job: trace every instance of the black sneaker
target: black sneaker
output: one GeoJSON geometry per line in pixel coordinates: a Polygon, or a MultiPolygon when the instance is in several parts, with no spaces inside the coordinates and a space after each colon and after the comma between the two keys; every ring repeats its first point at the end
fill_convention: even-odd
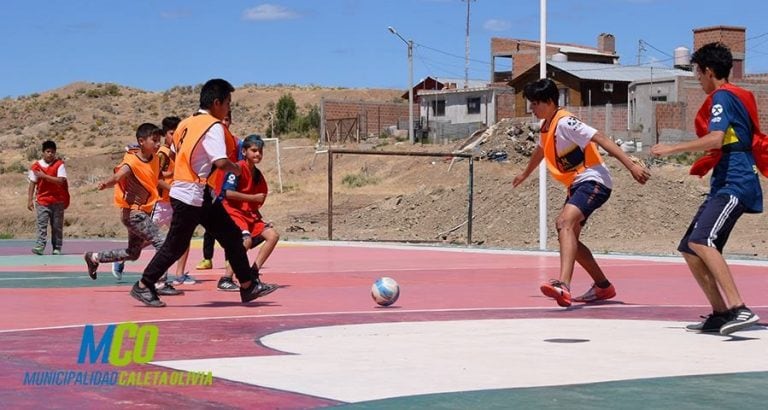
{"type": "Polygon", "coordinates": [[[730,320],[719,329],[721,335],[728,335],[737,331],[745,329],[751,326],[759,321],[759,317],[749,309],[744,306],[732,310],[730,320]]]}
{"type": "Polygon", "coordinates": [[[167,282],[165,284],[160,287],[156,285],[156,291],[158,295],[170,296],[181,295],[185,292],[175,289],[172,285],[171,283],[167,282]]]}
{"type": "Polygon", "coordinates": [[[84,259],[86,263],[88,269],[88,273],[91,279],[96,280],[97,278],[97,271],[99,264],[98,262],[94,262],[92,258],[93,253],[91,252],[86,252],[84,255],[84,259]]]}
{"type": "Polygon", "coordinates": [[[273,292],[277,289],[277,285],[262,283],[255,279],[253,279],[249,287],[245,289],[240,288],[241,302],[246,303],[258,298],[265,296],[273,292]]]}
{"type": "Polygon", "coordinates": [[[232,278],[226,277],[221,277],[218,282],[217,286],[217,290],[233,292],[231,291],[237,291],[240,289],[238,285],[233,282],[232,278]]]}
{"type": "Polygon", "coordinates": [[[714,313],[707,316],[700,316],[706,320],[698,323],[692,324],[686,326],[686,330],[691,331],[706,333],[715,333],[719,332],[722,326],[729,321],[730,317],[730,312],[720,313],[714,313]]]}
{"type": "Polygon", "coordinates": [[[156,293],[149,288],[141,289],[139,286],[139,282],[136,282],[129,293],[132,297],[148,306],[153,307],[163,307],[167,305],[160,300],[156,293]]]}

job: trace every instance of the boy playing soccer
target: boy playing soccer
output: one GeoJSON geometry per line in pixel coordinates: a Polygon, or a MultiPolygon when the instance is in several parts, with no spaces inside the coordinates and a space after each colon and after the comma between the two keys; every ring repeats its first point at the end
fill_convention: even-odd
{"type": "Polygon", "coordinates": [[[590,250],[579,239],[582,228],[591,214],[605,203],[611,195],[612,182],[609,172],[597,150],[598,145],[620,161],[631,173],[634,179],[644,185],[650,175],[646,168],[633,162],[613,141],[595,129],[587,125],[557,105],[559,98],[559,91],[553,80],[540,79],[525,86],[523,93],[536,117],[542,120],[540,140],[525,170],[513,179],[513,187],[519,186],[544,159],[552,177],[567,187],[568,193],[565,203],[556,220],[556,226],[560,248],[560,277],[541,285],[540,289],[543,294],[556,300],[558,306],[567,307],[572,303],[570,287],[575,262],[582,266],[595,282],[587,292],[572,300],[586,303],[610,299],[616,296],[616,291],[595,260],[590,250]]]}
{"type": "Polygon", "coordinates": [[[28,175],[29,183],[27,208],[31,211],[36,208],[37,212],[37,238],[36,245],[31,251],[38,255],[42,255],[46,246],[47,226],[51,225],[52,255],[60,255],[63,242],[64,209],[69,206],[69,196],[67,182],[67,176],[63,161],[55,156],[57,150],[55,142],[48,140],[42,143],[43,157],[31,165],[28,175]]]}
{"type": "MultiPolygon", "coordinates": [[[[122,209],[121,221],[129,231],[128,248],[99,252],[86,252],[84,258],[90,278],[96,280],[99,263],[118,262],[138,259],[143,248],[151,244],[158,250],[165,240],[152,219],[152,212],[159,197],[158,185],[167,189],[169,185],[160,179],[160,168],[159,159],[156,154],[159,148],[162,131],[151,123],[144,123],[138,127],[136,134],[138,149],[127,152],[112,176],[98,184],[99,191],[114,186],[114,199],[116,206],[122,209]]],[[[172,295],[181,293],[168,284],[158,290],[159,294],[172,295]]]]}
{"type": "MultiPolygon", "coordinates": [[[[173,155],[170,148],[173,141],[173,133],[181,120],[177,117],[171,116],[162,119],[162,133],[164,137],[164,142],[157,152],[160,169],[160,179],[164,181],[169,188],[173,178],[174,164],[173,155]]],[[[170,200],[167,189],[160,187],[158,189],[159,197],[152,213],[152,220],[157,227],[162,228],[167,228],[170,224],[172,217],[173,210],[170,204],[170,200]]],[[[189,249],[177,262],[176,277],[172,283],[173,285],[190,284],[196,283],[195,279],[190,276],[184,271],[188,257],[189,249]]],[[[124,261],[113,262],[112,269],[112,273],[117,279],[121,279],[123,274],[125,265],[124,261]]],[[[127,150],[137,150],[140,148],[136,145],[127,147],[127,150]]],[[[167,278],[163,277],[160,282],[165,283],[167,278]]]]}
{"type": "Polygon", "coordinates": [[[698,284],[711,304],[712,312],[703,322],[687,325],[687,330],[727,335],[749,327],[758,322],[759,317],[745,306],[728,265],[722,255],[722,251],[738,219],[745,213],[762,213],[763,199],[753,151],[753,140],[760,133],[755,96],[750,92],[730,84],[728,79],[733,63],[731,51],[722,43],[708,43],[692,54],[691,59],[697,80],[708,95],[695,119],[695,128],[698,139],[675,144],[656,144],[651,149],[652,155],[663,156],[684,152],[711,151],[692,165],[691,174],[703,177],[711,168],[710,191],[698,210],[678,247],[698,284]]]}
{"type": "MultiPolygon", "coordinates": [[[[243,140],[241,149],[243,157],[238,163],[241,169],[241,173],[239,177],[233,174],[228,174],[222,189],[221,195],[225,198],[223,205],[236,225],[242,230],[243,244],[246,250],[255,248],[259,243],[264,242],[253,265],[254,269],[259,270],[273,251],[279,239],[279,234],[271,224],[266,224],[263,220],[260,209],[266,199],[268,192],[268,185],[261,171],[256,167],[263,158],[263,150],[264,142],[259,135],[250,135],[243,140]]],[[[237,286],[232,282],[233,273],[228,264],[226,274],[220,279],[217,287],[221,290],[238,290],[237,286]]]]}
{"type": "Polygon", "coordinates": [[[234,137],[220,122],[231,109],[231,99],[234,87],[224,79],[211,79],[201,87],[199,111],[182,121],[174,134],[173,148],[176,154],[175,160],[174,179],[169,193],[173,210],[171,225],[165,241],[144,270],[141,280],[134,284],[130,296],[148,306],[164,307],[165,303],[159,298],[154,286],[166,269],[182,256],[188,247],[197,225],[203,225],[223,247],[240,284],[240,299],[243,304],[272,293],[277,287],[260,282],[258,271],[248,265],[247,253],[242,246],[240,230],[231,219],[219,201],[214,201],[217,195],[212,189],[223,184],[222,175],[231,172],[239,176],[241,169],[234,161],[237,155],[234,137]]]}

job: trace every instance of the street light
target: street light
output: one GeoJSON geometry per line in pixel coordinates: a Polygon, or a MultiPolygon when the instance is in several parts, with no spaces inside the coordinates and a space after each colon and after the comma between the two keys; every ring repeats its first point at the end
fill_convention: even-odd
{"type": "Polygon", "coordinates": [[[388,30],[393,34],[400,38],[404,42],[405,42],[408,48],[409,76],[409,125],[408,129],[409,133],[409,140],[411,144],[415,143],[414,129],[413,108],[413,40],[407,40],[400,35],[392,26],[388,26],[388,30]]]}

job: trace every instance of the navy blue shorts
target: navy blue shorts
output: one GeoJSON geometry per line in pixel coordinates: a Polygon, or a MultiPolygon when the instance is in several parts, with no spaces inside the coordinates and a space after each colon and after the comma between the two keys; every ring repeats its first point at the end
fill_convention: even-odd
{"type": "Polygon", "coordinates": [[[603,205],[610,197],[612,190],[604,185],[592,180],[579,183],[570,187],[567,199],[565,203],[570,204],[577,207],[585,217],[581,223],[582,227],[592,213],[603,205]]]}
{"type": "Polygon", "coordinates": [[[745,206],[733,195],[723,195],[714,197],[708,197],[699,208],[678,247],[678,251],[696,255],[694,251],[687,245],[690,242],[716,248],[721,253],[736,222],[745,211],[745,206]]]}

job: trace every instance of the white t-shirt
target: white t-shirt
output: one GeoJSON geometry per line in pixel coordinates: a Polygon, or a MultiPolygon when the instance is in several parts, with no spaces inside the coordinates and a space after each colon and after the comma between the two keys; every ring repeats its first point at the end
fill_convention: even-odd
{"type": "MultiPolygon", "coordinates": [[[[191,162],[192,170],[201,178],[207,178],[211,172],[214,162],[223,158],[227,158],[226,152],[225,133],[222,123],[216,123],[211,127],[202,138],[202,142],[195,147],[191,155],[191,162]]],[[[206,184],[201,183],[173,180],[169,196],[191,206],[202,206],[203,202],[204,192],[206,184]]],[[[200,110],[202,114],[208,111],[200,110]]]]}
{"type": "MultiPolygon", "coordinates": [[[[586,146],[590,143],[593,136],[597,133],[596,129],[584,123],[574,116],[562,117],[558,122],[555,134],[555,139],[557,154],[559,156],[565,156],[577,147],[583,151],[586,146]]],[[[601,163],[588,168],[576,175],[572,185],[574,185],[585,181],[592,180],[602,184],[612,190],[612,180],[609,172],[605,165],[601,163]]],[[[538,144],[541,146],[541,139],[538,144]]]]}
{"type": "MultiPolygon", "coordinates": [[[[64,164],[62,163],[57,170],[57,177],[67,178],[67,176],[64,164]]],[[[28,178],[31,182],[35,183],[37,182],[37,178],[32,170],[28,170],[28,178]]],[[[37,162],[43,169],[47,169],[51,164],[49,164],[42,159],[37,162]]]]}

